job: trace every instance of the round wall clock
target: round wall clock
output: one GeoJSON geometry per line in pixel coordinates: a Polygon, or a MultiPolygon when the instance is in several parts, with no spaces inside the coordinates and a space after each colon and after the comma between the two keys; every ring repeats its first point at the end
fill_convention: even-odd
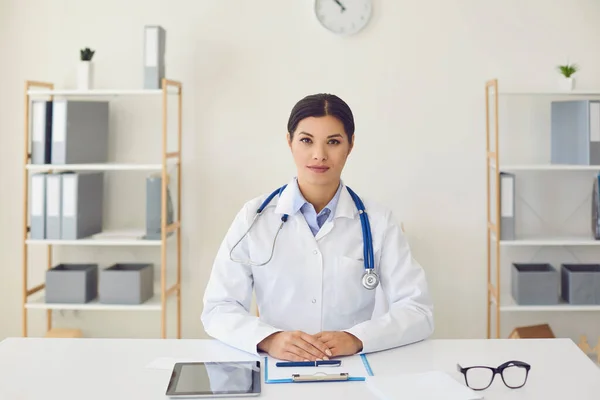
{"type": "Polygon", "coordinates": [[[356,33],[363,29],[371,18],[372,6],[372,0],[315,0],[315,13],[318,20],[322,26],[334,33],[342,35],[351,35],[356,33]]]}

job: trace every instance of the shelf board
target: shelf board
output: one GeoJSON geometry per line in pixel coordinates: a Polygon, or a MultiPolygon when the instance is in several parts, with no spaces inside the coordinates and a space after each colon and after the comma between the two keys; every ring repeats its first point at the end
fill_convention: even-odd
{"type": "MultiPolygon", "coordinates": [[[[162,163],[99,163],[95,164],[89,163],[91,164],[64,164],[60,165],[56,164],[27,164],[26,169],[33,172],[44,172],[52,170],[57,171],[139,171],[160,171],[162,168],[162,163]]],[[[175,159],[169,159],[167,163],[169,165],[176,164],[177,160],[175,159]]]]}
{"type": "Polygon", "coordinates": [[[523,95],[532,96],[583,96],[581,95],[590,96],[600,96],[600,90],[584,89],[577,89],[570,91],[564,91],[553,89],[541,89],[533,90],[529,89],[513,90],[501,90],[497,91],[499,96],[525,96],[523,95]]]}
{"type": "Polygon", "coordinates": [[[107,304],[99,303],[97,299],[84,304],[45,303],[45,296],[41,296],[35,299],[31,299],[24,305],[28,309],[37,309],[48,310],[52,309],[57,310],[74,310],[107,311],[161,311],[161,294],[155,292],[155,295],[143,304],[135,305],[107,304]]]}
{"type": "Polygon", "coordinates": [[[536,312],[540,311],[549,312],[547,311],[556,312],[562,312],[569,311],[573,312],[578,311],[600,311],[600,305],[572,305],[565,302],[554,305],[520,305],[515,302],[511,295],[503,294],[501,297],[500,311],[505,312],[536,312]]]}
{"type": "MultiPolygon", "coordinates": [[[[27,239],[25,243],[33,245],[37,244],[46,245],[81,246],[161,246],[162,244],[161,240],[151,240],[142,238],[145,233],[143,230],[115,230],[113,231],[107,231],[85,238],[74,240],[66,240],[58,239],[54,240],[50,239],[27,239]]],[[[172,234],[167,236],[167,240],[175,236],[172,234]]]]}
{"type": "MultiPolygon", "coordinates": [[[[31,89],[27,91],[27,95],[38,96],[117,96],[155,96],[162,95],[162,89],[93,89],[89,90],[67,89],[57,89],[53,90],[45,89],[31,89]]],[[[170,94],[178,94],[177,88],[169,86],[167,92],[170,94]]]]}
{"type": "MultiPolygon", "coordinates": [[[[539,237],[533,236],[531,237],[524,237],[513,240],[500,240],[500,246],[506,247],[527,246],[600,246],[600,240],[596,240],[591,236],[562,236],[564,237],[557,236],[545,237],[541,236],[539,237]]],[[[495,241],[495,235],[492,236],[495,241]]]]}
{"type": "Polygon", "coordinates": [[[518,171],[600,171],[600,165],[570,165],[548,164],[524,164],[522,165],[509,165],[501,166],[499,170],[509,172],[518,171]]]}

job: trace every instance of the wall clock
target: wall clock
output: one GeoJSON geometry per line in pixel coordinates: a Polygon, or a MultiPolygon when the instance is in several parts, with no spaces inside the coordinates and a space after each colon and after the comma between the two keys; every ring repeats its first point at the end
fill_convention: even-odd
{"type": "Polygon", "coordinates": [[[342,35],[351,35],[355,34],[364,28],[370,19],[372,11],[372,0],[315,0],[315,13],[318,20],[323,27],[334,33],[342,35]]]}

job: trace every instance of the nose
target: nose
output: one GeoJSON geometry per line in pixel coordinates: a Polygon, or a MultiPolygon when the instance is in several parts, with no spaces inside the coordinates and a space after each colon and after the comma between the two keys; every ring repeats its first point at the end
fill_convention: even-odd
{"type": "Polygon", "coordinates": [[[314,146],[314,150],[313,159],[315,160],[322,161],[327,160],[327,152],[325,147],[323,146],[314,146]]]}

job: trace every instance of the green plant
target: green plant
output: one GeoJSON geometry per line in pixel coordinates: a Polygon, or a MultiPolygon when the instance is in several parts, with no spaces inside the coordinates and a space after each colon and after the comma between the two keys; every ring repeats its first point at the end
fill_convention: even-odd
{"type": "Polygon", "coordinates": [[[568,64],[564,65],[559,65],[557,68],[559,72],[563,75],[568,78],[570,77],[579,70],[579,67],[575,64],[568,64]]]}
{"type": "Polygon", "coordinates": [[[95,51],[90,49],[86,47],[85,49],[81,49],[80,52],[80,56],[82,61],[91,61],[95,51]]]}

